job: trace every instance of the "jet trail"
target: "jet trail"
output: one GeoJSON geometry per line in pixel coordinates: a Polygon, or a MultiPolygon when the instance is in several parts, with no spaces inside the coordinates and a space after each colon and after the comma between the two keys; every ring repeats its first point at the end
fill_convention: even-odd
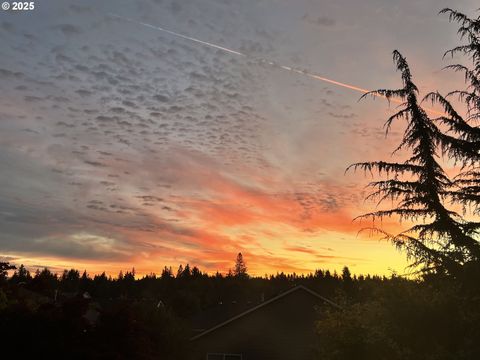
{"type": "MultiPolygon", "coordinates": [[[[363,95],[371,92],[370,90],[359,87],[320,76],[305,70],[300,69],[287,66],[281,65],[269,60],[261,58],[259,59],[237,51],[221,46],[172,31],[164,28],[135,20],[112,13],[107,14],[111,16],[135,24],[140,25],[172,35],[206,46],[220,50],[231,54],[248,58],[276,67],[283,70],[300,74],[316,80],[325,82],[362,93],[363,95]]],[[[443,115],[444,113],[432,109],[426,108],[427,111],[436,114],[443,115]]],[[[404,103],[400,100],[396,99],[387,99],[390,102],[400,104],[404,103]]],[[[385,96],[378,94],[372,93],[373,96],[386,99],[385,96]]]]}
{"type": "MultiPolygon", "coordinates": [[[[113,17],[150,28],[167,33],[171,35],[175,36],[198,43],[207,46],[227,52],[238,56],[254,58],[243,53],[224,47],[204,41],[188,36],[179,33],[146,23],[145,23],[121,16],[113,13],[108,13],[113,17]]],[[[360,88],[352,85],[347,84],[323,77],[313,74],[303,70],[293,68],[288,66],[278,65],[274,62],[264,59],[255,59],[261,61],[259,62],[264,62],[272,66],[278,67],[284,70],[301,74],[319,80],[350,89],[356,91],[363,93],[368,93],[369,90],[360,88]]]]}
{"type": "Polygon", "coordinates": [[[178,33],[156,26],[146,23],[141,22],[112,13],[108,13],[113,17],[127,21],[133,23],[147,27],[157,30],[162,31],[171,35],[179,37],[188,40],[204,45],[224,51],[233,54],[245,57],[248,56],[237,51],[233,50],[220,46],[191,37],[178,33]]]}

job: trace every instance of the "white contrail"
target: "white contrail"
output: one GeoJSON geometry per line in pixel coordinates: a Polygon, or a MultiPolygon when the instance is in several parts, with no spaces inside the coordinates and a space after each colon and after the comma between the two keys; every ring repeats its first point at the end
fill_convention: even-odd
{"type": "MultiPolygon", "coordinates": [[[[371,92],[370,90],[349,84],[341,82],[317,75],[304,70],[283,65],[279,65],[272,61],[261,58],[259,59],[237,51],[221,46],[172,31],[164,28],[135,20],[112,13],[107,14],[111,16],[126,21],[170,34],[171,35],[185,39],[199,44],[213,48],[235,55],[250,58],[290,72],[298,73],[311,78],[352,90],[365,94],[371,92]]],[[[391,102],[402,104],[403,102],[397,99],[387,99],[391,102]]],[[[426,108],[427,111],[442,115],[444,114],[435,110],[426,108]]],[[[383,98],[387,97],[375,93],[372,93],[373,96],[383,98]]]]}
{"type": "MultiPolygon", "coordinates": [[[[156,26],[146,23],[138,21],[112,13],[108,13],[113,17],[150,28],[164,32],[169,34],[175,36],[198,43],[207,46],[227,52],[238,56],[254,58],[243,53],[224,47],[204,41],[188,36],[160,27],[156,26]]],[[[297,69],[290,67],[281,65],[277,65],[275,62],[264,59],[255,59],[263,63],[266,63],[270,65],[275,66],[287,71],[294,72],[319,80],[333,84],[339,86],[347,88],[364,93],[368,93],[369,90],[360,88],[355,86],[340,82],[330,79],[313,74],[303,70],[297,69]]]]}
{"type": "Polygon", "coordinates": [[[248,55],[220,46],[191,37],[178,33],[156,26],[138,21],[118,15],[113,13],[108,14],[112,16],[120,19],[147,27],[157,30],[165,32],[172,35],[204,45],[211,47],[233,54],[245,57],[248,55]]]}

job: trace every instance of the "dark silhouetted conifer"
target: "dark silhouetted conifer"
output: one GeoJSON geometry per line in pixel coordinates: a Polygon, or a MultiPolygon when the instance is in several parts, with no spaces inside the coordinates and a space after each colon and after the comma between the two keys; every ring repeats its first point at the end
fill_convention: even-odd
{"type": "Polygon", "coordinates": [[[401,119],[406,120],[406,128],[401,143],[395,151],[402,150],[410,151],[411,155],[407,160],[398,163],[379,161],[352,164],[352,168],[370,171],[374,170],[387,176],[386,180],[370,182],[369,186],[375,190],[368,197],[378,199],[379,203],[389,199],[395,203],[393,208],[364,214],[359,218],[381,219],[387,217],[397,216],[402,220],[410,221],[415,225],[397,234],[389,234],[374,226],[373,230],[381,232],[400,249],[405,250],[414,267],[419,266],[425,271],[434,270],[451,273],[456,273],[463,264],[480,258],[480,246],[475,236],[479,227],[479,223],[467,221],[462,215],[446,207],[449,202],[458,198],[461,193],[445,172],[439,160],[440,156],[445,155],[450,159],[464,163],[467,158],[460,137],[448,136],[437,126],[437,122],[429,117],[427,113],[420,105],[418,88],[413,81],[409,66],[406,60],[398,51],[394,51],[393,56],[397,68],[401,73],[403,87],[396,90],[378,90],[368,94],[382,97],[401,100],[400,109],[388,119],[385,125],[387,133],[394,121],[401,119]]]}
{"type": "Polygon", "coordinates": [[[243,258],[243,257],[242,253],[238,253],[236,260],[235,266],[233,272],[234,276],[239,277],[248,277],[246,264],[243,258]]]}

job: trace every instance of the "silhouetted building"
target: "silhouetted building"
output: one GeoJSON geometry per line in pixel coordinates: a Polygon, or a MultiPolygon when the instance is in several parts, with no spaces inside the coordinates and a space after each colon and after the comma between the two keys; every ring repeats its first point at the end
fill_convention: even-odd
{"type": "Polygon", "coordinates": [[[315,328],[316,311],[325,305],[339,307],[337,305],[313,291],[303,286],[297,286],[275,297],[261,303],[212,327],[205,330],[191,339],[194,351],[192,360],[308,360],[313,359],[314,350],[316,343],[315,328]]]}

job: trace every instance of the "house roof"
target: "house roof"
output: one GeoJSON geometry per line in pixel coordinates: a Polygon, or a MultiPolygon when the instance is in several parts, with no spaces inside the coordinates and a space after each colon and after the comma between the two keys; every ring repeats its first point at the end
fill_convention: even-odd
{"type": "Polygon", "coordinates": [[[304,291],[328,304],[333,306],[339,309],[342,309],[339,305],[328,299],[324,297],[312,290],[302,285],[298,285],[272,298],[237,315],[232,317],[227,320],[204,331],[197,335],[192,337],[190,340],[193,341],[222,327],[257,310],[262,308],[292,293],[298,291],[304,291]]]}

